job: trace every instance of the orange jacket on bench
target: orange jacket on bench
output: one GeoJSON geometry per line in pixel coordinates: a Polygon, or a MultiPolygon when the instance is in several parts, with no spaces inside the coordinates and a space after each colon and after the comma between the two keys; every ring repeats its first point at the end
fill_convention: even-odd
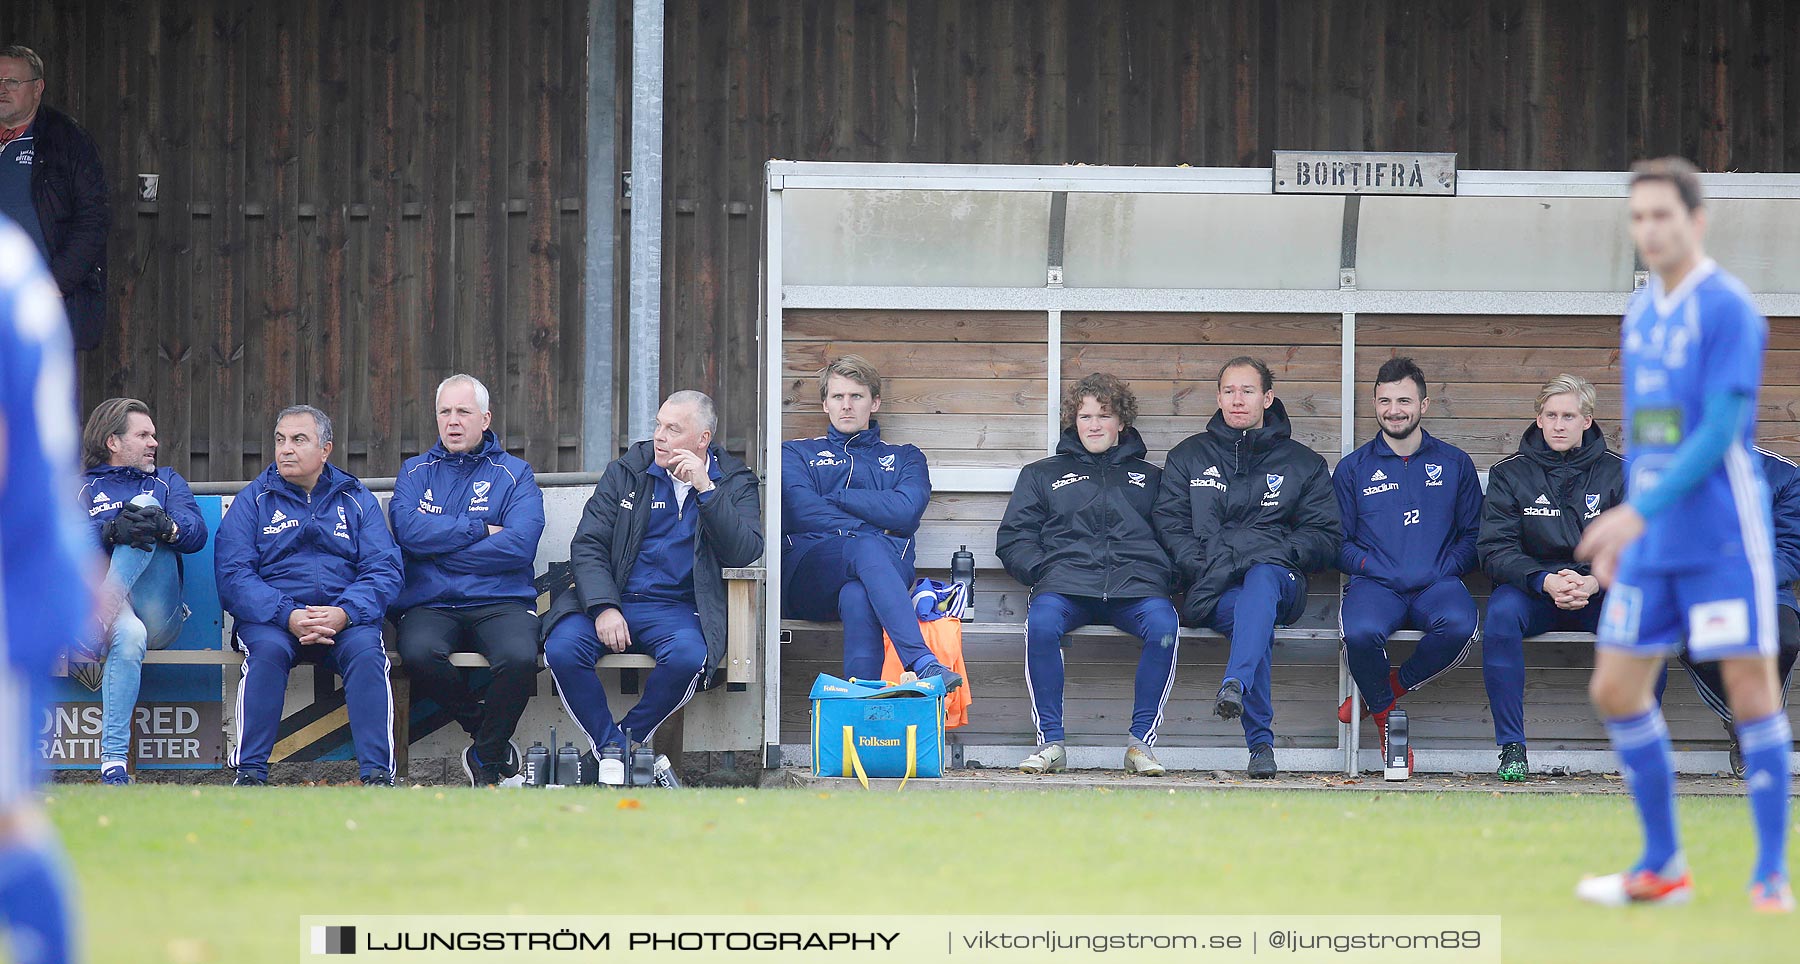
{"type": "MultiPolygon", "coordinates": [[[[945,697],[945,726],[948,730],[968,723],[968,708],[972,703],[972,688],[963,654],[960,620],[949,617],[920,622],[920,630],[929,649],[943,666],[963,677],[963,685],[945,697]]],[[[891,640],[883,633],[885,659],[882,671],[882,679],[891,683],[899,682],[903,670],[891,640]]]]}

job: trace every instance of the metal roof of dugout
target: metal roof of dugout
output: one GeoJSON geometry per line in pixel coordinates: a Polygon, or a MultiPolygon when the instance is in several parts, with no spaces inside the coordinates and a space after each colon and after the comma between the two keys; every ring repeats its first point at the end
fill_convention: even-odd
{"type": "MultiPolygon", "coordinates": [[[[1623,204],[1630,174],[1621,172],[1453,171],[1452,194],[1279,193],[1276,168],[1215,168],[853,163],[774,161],[767,163],[763,327],[765,522],[769,600],[779,599],[783,314],[786,309],[991,310],[1042,312],[1045,317],[1047,398],[1060,396],[1062,311],[1334,314],[1342,317],[1341,436],[1345,452],[1354,447],[1356,318],[1358,313],[1504,316],[1619,315],[1646,275],[1635,258],[1623,204]]],[[[1749,286],[1765,316],[1800,316],[1800,174],[1707,174],[1708,252],[1749,286]]],[[[765,660],[765,744],[779,744],[780,610],[772,601],[764,615],[771,658],[765,660]]],[[[1008,493],[1017,469],[946,467],[931,472],[935,490],[1008,493]]],[[[1048,405],[1043,450],[1052,452],[1060,431],[1056,405],[1048,405]]]]}

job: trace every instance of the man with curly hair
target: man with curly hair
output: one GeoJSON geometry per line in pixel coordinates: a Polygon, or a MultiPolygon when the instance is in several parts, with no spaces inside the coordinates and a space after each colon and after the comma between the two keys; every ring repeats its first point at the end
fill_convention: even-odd
{"type": "Polygon", "coordinates": [[[1107,623],[1143,641],[1123,767],[1129,775],[1160,776],[1167,772],[1151,751],[1175,675],[1179,620],[1168,594],[1172,570],[1150,520],[1162,471],[1144,458],[1147,448],[1134,426],[1138,402],[1127,384],[1111,374],[1088,374],[1068,390],[1062,404],[1063,431],[1056,454],[1028,465],[1022,471],[997,534],[996,552],[1010,575],[1032,589],[1027,615],[1026,675],[1040,747],[1019,766],[1026,773],[1052,772],[1066,767],[1062,718],[1064,681],[1062,640],[1069,631],[1094,623],[1107,623]]]}

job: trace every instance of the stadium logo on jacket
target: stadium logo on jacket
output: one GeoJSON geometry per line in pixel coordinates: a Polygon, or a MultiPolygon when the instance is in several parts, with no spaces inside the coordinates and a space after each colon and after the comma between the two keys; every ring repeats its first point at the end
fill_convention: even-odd
{"type": "Polygon", "coordinates": [[[895,454],[890,454],[879,457],[878,461],[880,466],[887,471],[894,471],[895,463],[897,458],[895,454]]]}
{"type": "Polygon", "coordinates": [[[262,533],[266,535],[274,535],[286,529],[300,526],[300,520],[287,518],[284,513],[278,509],[273,512],[269,524],[263,528],[262,533]]]}
{"type": "Polygon", "coordinates": [[[1201,477],[1190,479],[1190,487],[1199,487],[1212,488],[1222,492],[1227,492],[1227,485],[1219,479],[1217,469],[1213,466],[1206,470],[1201,477]]]}
{"type": "Polygon", "coordinates": [[[1528,516],[1556,517],[1560,516],[1560,509],[1553,507],[1546,495],[1540,494],[1536,499],[1533,505],[1527,506],[1522,510],[1522,514],[1528,516]]]}
{"type": "Polygon", "coordinates": [[[1146,487],[1146,474],[1137,472],[1127,472],[1127,478],[1128,484],[1135,485],[1141,488],[1146,487]]]}
{"type": "Polygon", "coordinates": [[[842,464],[835,454],[828,450],[822,450],[818,453],[818,457],[810,461],[809,465],[815,467],[827,467],[842,464]]]}
{"type": "Polygon", "coordinates": [[[1442,486],[1443,482],[1442,478],[1443,474],[1443,470],[1441,465],[1437,464],[1426,463],[1425,468],[1427,480],[1425,484],[1428,486],[1442,486]]]}
{"type": "Polygon", "coordinates": [[[418,506],[418,511],[427,514],[442,514],[443,508],[434,504],[434,495],[432,490],[428,487],[424,492],[418,506]]]}
{"type": "Polygon", "coordinates": [[[112,501],[110,496],[102,491],[98,491],[89,510],[90,518],[105,512],[121,509],[124,505],[123,501],[112,501]]]}
{"type": "Polygon", "coordinates": [[[1060,479],[1051,484],[1051,490],[1055,491],[1065,486],[1087,480],[1091,477],[1087,475],[1080,475],[1078,476],[1074,473],[1068,473],[1060,479]]]}

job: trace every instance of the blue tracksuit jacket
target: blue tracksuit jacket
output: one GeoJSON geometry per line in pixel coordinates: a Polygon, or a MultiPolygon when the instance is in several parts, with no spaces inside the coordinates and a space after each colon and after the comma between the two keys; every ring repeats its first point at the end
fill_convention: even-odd
{"type": "Polygon", "coordinates": [[[1424,438],[1416,454],[1404,458],[1394,453],[1382,433],[1340,461],[1332,475],[1344,533],[1337,567],[1354,578],[1369,578],[1400,594],[1423,589],[1446,577],[1459,577],[1474,569],[1483,500],[1479,477],[1469,455],[1419,429],[1424,438]]]}

